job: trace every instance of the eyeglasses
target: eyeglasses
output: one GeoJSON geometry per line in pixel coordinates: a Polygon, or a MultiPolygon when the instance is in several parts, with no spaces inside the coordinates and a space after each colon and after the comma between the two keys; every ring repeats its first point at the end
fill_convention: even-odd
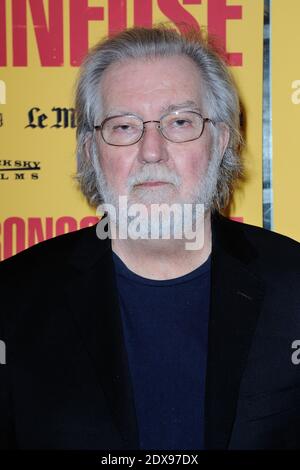
{"type": "Polygon", "coordinates": [[[168,140],[175,143],[181,143],[195,140],[201,137],[206,122],[210,122],[215,126],[215,121],[204,117],[198,112],[190,110],[186,111],[180,110],[162,116],[160,120],[144,121],[136,115],[128,114],[113,116],[104,119],[100,125],[93,126],[96,130],[100,130],[102,138],[107,144],[115,146],[127,146],[135,144],[143,137],[145,130],[145,124],[153,122],[157,124],[157,128],[163,137],[168,140]]]}

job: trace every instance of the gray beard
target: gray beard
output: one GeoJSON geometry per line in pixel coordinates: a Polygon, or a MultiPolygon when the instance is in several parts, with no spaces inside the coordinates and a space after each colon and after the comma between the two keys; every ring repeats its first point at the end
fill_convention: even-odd
{"type": "MultiPolygon", "coordinates": [[[[220,161],[214,147],[205,175],[201,177],[187,199],[183,201],[174,201],[169,205],[174,204],[178,206],[178,213],[184,214],[184,205],[187,204],[193,205],[191,209],[185,216],[185,222],[195,231],[197,217],[199,216],[198,205],[204,205],[204,215],[211,209],[213,200],[216,192],[220,161]]],[[[96,145],[94,142],[92,148],[92,156],[94,168],[97,176],[97,189],[103,203],[97,208],[101,211],[107,211],[109,216],[110,221],[115,225],[117,230],[120,229],[119,206],[119,195],[112,191],[108,184],[100,163],[96,145]],[[110,205],[114,207],[115,211],[108,211],[106,205],[110,205]]],[[[183,225],[182,217],[177,218],[174,213],[174,217],[165,218],[162,216],[156,225],[156,230],[159,234],[159,238],[165,238],[166,234],[170,233],[172,237],[177,238],[176,234],[182,233],[183,225]]],[[[143,204],[166,203],[162,199],[158,200],[159,189],[154,192],[152,199],[144,194],[149,194],[149,190],[138,198],[134,197],[128,191],[128,209],[132,204],[139,203],[143,204]]],[[[140,226],[139,231],[141,238],[151,238],[151,223],[148,218],[139,217],[140,226]]],[[[127,218],[121,220],[128,227],[132,222],[135,217],[127,213],[127,218]]],[[[181,177],[175,177],[174,181],[177,188],[180,185],[181,177]]]]}

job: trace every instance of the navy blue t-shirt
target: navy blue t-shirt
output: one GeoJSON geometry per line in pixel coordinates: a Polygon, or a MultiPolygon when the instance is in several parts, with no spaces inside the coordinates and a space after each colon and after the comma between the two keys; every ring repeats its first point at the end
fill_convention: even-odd
{"type": "Polygon", "coordinates": [[[113,257],[117,281],[123,326],[135,401],[139,431],[140,448],[148,450],[154,449],[179,450],[203,449],[204,417],[204,397],[207,355],[211,256],[199,267],[187,274],[170,280],[155,280],[144,278],[129,270],[122,260],[113,251],[113,257]]]}

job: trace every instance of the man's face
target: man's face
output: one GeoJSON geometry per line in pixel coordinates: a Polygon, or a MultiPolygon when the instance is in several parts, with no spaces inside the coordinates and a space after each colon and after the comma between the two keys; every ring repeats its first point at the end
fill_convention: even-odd
{"type": "MultiPolygon", "coordinates": [[[[147,123],[143,138],[134,145],[120,147],[112,146],[104,142],[99,131],[96,136],[102,176],[99,186],[106,203],[116,202],[119,195],[127,195],[129,203],[142,203],[146,204],[157,203],[205,203],[210,199],[215,186],[220,159],[215,154],[208,177],[206,176],[212,150],[213,141],[210,123],[206,123],[202,136],[197,140],[181,143],[174,143],[167,140],[159,133],[155,123],[147,123]]],[[[143,121],[158,120],[170,109],[197,110],[206,118],[203,100],[204,92],[199,72],[195,64],[187,57],[178,56],[149,60],[132,59],[121,64],[113,64],[106,72],[101,83],[101,92],[103,107],[103,118],[125,113],[134,114],[141,117],[143,121]]]]}

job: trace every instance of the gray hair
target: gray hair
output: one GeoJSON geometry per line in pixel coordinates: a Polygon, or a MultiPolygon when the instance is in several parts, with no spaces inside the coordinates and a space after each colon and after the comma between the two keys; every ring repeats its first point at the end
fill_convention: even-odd
{"type": "Polygon", "coordinates": [[[242,144],[242,139],[240,131],[240,113],[239,100],[235,85],[226,65],[221,56],[211,44],[208,38],[204,39],[201,34],[193,30],[181,35],[173,29],[162,25],[151,28],[134,27],[121,32],[110,38],[102,40],[91,49],[82,64],[76,86],[77,146],[77,177],[81,190],[91,205],[96,206],[103,202],[97,188],[97,174],[92,155],[95,149],[94,140],[94,126],[101,113],[101,98],[99,94],[99,86],[104,73],[110,65],[130,59],[147,59],[180,55],[186,56],[193,60],[200,72],[205,90],[204,103],[211,119],[217,121],[221,121],[227,125],[230,134],[229,141],[220,165],[215,194],[212,203],[212,209],[221,209],[227,206],[236,181],[243,175],[243,167],[240,155],[242,144]]]}

